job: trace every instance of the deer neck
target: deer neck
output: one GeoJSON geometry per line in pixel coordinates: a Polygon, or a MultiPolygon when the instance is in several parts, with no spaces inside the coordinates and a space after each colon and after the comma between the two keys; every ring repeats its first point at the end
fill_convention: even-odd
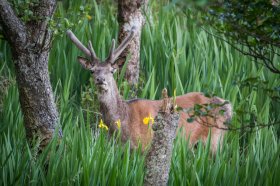
{"type": "Polygon", "coordinates": [[[119,93],[116,83],[114,82],[106,93],[99,93],[98,97],[99,97],[101,113],[102,113],[105,124],[107,124],[108,125],[110,129],[117,129],[116,125],[114,123],[118,120],[120,119],[121,123],[122,126],[126,124],[128,122],[126,122],[129,116],[128,111],[128,107],[127,103],[123,100],[119,93]]]}

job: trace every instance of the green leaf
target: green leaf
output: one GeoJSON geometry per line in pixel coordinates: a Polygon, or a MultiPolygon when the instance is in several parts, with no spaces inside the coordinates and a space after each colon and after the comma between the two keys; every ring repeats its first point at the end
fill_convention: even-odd
{"type": "Polygon", "coordinates": [[[191,118],[187,118],[187,122],[190,123],[192,123],[193,122],[195,118],[193,117],[189,117],[191,118]]]}

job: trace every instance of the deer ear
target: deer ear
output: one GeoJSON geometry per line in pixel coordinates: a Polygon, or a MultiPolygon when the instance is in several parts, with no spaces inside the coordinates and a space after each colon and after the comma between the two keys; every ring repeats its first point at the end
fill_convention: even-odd
{"type": "Polygon", "coordinates": [[[88,70],[92,68],[93,66],[89,61],[88,59],[78,56],[77,58],[79,62],[82,66],[84,68],[88,70]]]}

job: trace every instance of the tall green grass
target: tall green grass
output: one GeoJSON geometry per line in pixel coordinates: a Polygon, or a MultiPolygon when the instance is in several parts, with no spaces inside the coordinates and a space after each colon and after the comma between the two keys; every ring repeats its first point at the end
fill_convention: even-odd
{"type": "MultiPolygon", "coordinates": [[[[63,128],[63,137],[59,144],[56,138],[44,152],[37,157],[37,148],[30,149],[25,139],[22,115],[20,108],[17,87],[10,52],[7,43],[1,41],[0,69],[1,91],[0,109],[1,113],[0,118],[0,185],[142,185],[144,174],[144,156],[138,151],[129,151],[129,143],[121,144],[117,138],[108,138],[107,133],[97,128],[100,117],[97,107],[98,103],[95,94],[95,88],[90,78],[90,74],[82,69],[76,61],[76,57],[81,54],[65,36],[57,37],[53,44],[49,63],[50,77],[56,97],[57,106],[60,113],[60,124],[63,128]]],[[[233,104],[235,113],[231,125],[236,128],[253,123],[260,124],[264,123],[269,124],[280,119],[279,114],[280,104],[272,100],[273,96],[279,96],[279,76],[270,73],[265,69],[254,64],[251,59],[241,55],[227,44],[211,36],[201,29],[195,26],[195,13],[190,10],[183,11],[174,6],[164,2],[151,1],[149,8],[146,13],[147,21],[142,33],[141,52],[141,70],[139,98],[158,99],[163,87],[167,87],[170,93],[176,88],[178,95],[189,92],[198,91],[214,94],[229,100],[233,104]],[[249,80],[256,80],[255,88],[249,80]],[[249,82],[248,86],[241,86],[242,82],[249,82]]],[[[279,126],[257,130],[256,132],[248,130],[229,131],[224,142],[223,148],[213,158],[209,153],[209,144],[205,147],[200,143],[197,149],[188,149],[186,141],[180,138],[176,139],[170,174],[169,185],[279,185],[280,171],[279,157],[280,153],[279,132],[279,126]]],[[[99,4],[89,0],[79,0],[59,3],[57,16],[66,17],[75,24],[72,28],[73,32],[85,43],[91,38],[97,55],[104,59],[109,49],[112,38],[116,38],[118,31],[116,5],[107,1],[99,4]],[[93,19],[89,21],[85,16],[77,18],[73,11],[79,12],[81,5],[87,5],[92,9],[89,13],[93,19]]],[[[119,78],[118,84],[125,98],[129,97],[129,86],[119,78]]]]}

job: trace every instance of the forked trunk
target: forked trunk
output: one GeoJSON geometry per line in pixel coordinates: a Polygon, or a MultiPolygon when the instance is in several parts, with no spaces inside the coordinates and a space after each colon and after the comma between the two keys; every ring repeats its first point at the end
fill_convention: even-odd
{"type": "Polygon", "coordinates": [[[51,38],[51,32],[47,27],[49,18],[51,18],[55,10],[56,0],[43,0],[33,4],[30,8],[34,16],[26,23],[22,22],[15,13],[7,0],[0,0],[0,26],[2,27],[4,35],[8,42],[11,48],[13,60],[15,65],[17,82],[19,90],[19,94],[21,107],[24,117],[24,123],[28,140],[36,139],[40,139],[40,149],[43,149],[49,142],[53,135],[58,119],[58,115],[54,100],[48,72],[48,63],[51,38]]]}

